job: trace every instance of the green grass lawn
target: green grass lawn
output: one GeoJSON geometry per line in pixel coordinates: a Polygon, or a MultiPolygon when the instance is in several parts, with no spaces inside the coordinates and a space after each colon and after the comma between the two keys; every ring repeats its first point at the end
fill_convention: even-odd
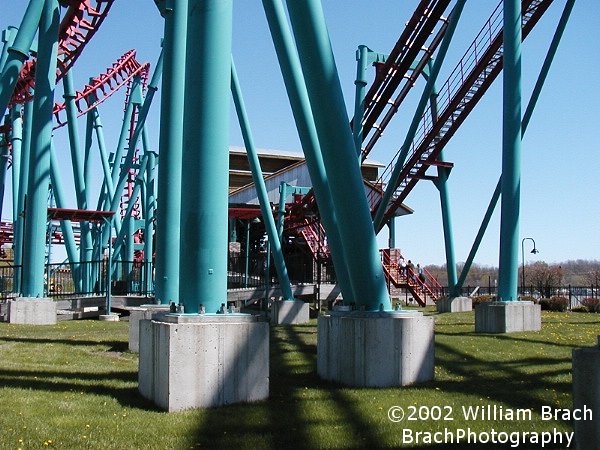
{"type": "MultiPolygon", "coordinates": [[[[469,427],[476,432],[494,429],[505,432],[553,430],[572,431],[568,421],[541,421],[540,407],[571,408],[571,352],[573,348],[594,346],[600,333],[600,314],[543,313],[543,331],[499,335],[474,334],[474,313],[436,314],[436,358],[435,381],[409,388],[381,389],[350,389],[323,382],[316,376],[316,321],[308,325],[272,328],[270,395],[269,401],[213,409],[173,413],[162,412],[140,397],[137,391],[137,354],[127,352],[127,324],[92,321],[61,322],[55,326],[28,326],[0,323],[0,449],[67,448],[72,449],[305,448],[402,447],[404,427],[419,431],[455,430],[469,427]],[[462,416],[461,407],[479,405],[532,409],[532,421],[467,421],[462,416]],[[388,419],[388,409],[396,405],[409,412],[411,406],[442,407],[452,411],[453,421],[431,420],[392,422],[388,419]]],[[[469,448],[493,448],[479,444],[469,448]]],[[[421,448],[448,448],[425,445],[421,448]]],[[[521,445],[519,449],[540,447],[521,445]]],[[[464,443],[453,448],[469,447],[464,443]]],[[[414,449],[415,443],[404,446],[414,449]]],[[[506,444],[497,448],[511,448],[506,444]]]]}

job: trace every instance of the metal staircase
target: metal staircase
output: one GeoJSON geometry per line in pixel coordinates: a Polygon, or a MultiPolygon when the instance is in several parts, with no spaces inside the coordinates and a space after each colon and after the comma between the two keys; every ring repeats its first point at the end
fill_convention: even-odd
{"type": "Polygon", "coordinates": [[[326,234],[324,229],[320,222],[316,222],[305,219],[305,225],[299,228],[298,227],[298,232],[307,244],[311,254],[316,261],[320,260],[322,261],[326,259],[330,256],[330,253],[326,238],[326,234]]]}
{"type": "Polygon", "coordinates": [[[399,261],[402,256],[399,249],[382,249],[380,252],[384,273],[388,282],[397,288],[403,288],[408,290],[420,306],[426,306],[428,297],[435,302],[442,296],[443,288],[433,276],[423,267],[424,280],[420,278],[418,273],[409,267],[401,268],[399,261]]]}
{"type": "MultiPolygon", "coordinates": [[[[425,173],[430,166],[439,166],[452,167],[450,163],[438,161],[439,154],[502,70],[503,56],[503,13],[501,1],[438,93],[437,102],[438,117],[434,116],[430,106],[423,114],[420,126],[411,146],[411,150],[397,181],[394,193],[381,222],[383,224],[391,217],[420,179],[435,179],[425,173]]],[[[553,0],[523,0],[523,16],[522,23],[524,39],[546,11],[553,0]]],[[[382,173],[375,185],[385,189],[389,182],[401,150],[399,149],[392,161],[382,173]]],[[[376,205],[374,211],[378,208],[380,201],[369,198],[369,202],[376,205]]],[[[374,197],[379,193],[370,193],[374,197]]]]}

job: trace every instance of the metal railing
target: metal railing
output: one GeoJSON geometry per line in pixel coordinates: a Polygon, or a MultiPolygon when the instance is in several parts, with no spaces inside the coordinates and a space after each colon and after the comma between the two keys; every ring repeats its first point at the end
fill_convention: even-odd
{"type": "MultiPolygon", "coordinates": [[[[44,295],[57,298],[79,296],[106,295],[108,260],[102,260],[74,264],[64,263],[47,264],[44,280],[44,295]]],[[[228,289],[232,289],[248,287],[261,288],[278,285],[277,275],[273,261],[268,265],[270,273],[267,273],[267,264],[266,253],[248,256],[237,254],[228,256],[228,289]]],[[[154,292],[154,269],[153,264],[140,261],[113,261],[111,273],[111,291],[113,295],[133,295],[152,296],[154,292]]],[[[330,258],[322,261],[315,261],[309,253],[300,253],[286,256],[285,260],[291,284],[319,283],[336,283],[336,275],[330,258]]],[[[18,297],[20,291],[22,272],[21,266],[0,266],[0,298],[18,297]]]]}

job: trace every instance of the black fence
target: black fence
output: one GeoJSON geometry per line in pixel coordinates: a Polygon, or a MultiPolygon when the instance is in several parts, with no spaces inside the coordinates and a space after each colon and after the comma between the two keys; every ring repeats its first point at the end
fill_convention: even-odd
{"type": "MultiPolygon", "coordinates": [[[[71,264],[66,263],[54,264],[47,264],[44,276],[44,295],[51,297],[67,297],[75,295],[106,295],[109,279],[107,271],[108,265],[107,260],[71,264]]],[[[150,264],[137,261],[112,261],[110,281],[112,293],[116,295],[152,295],[154,290],[152,279],[152,268],[150,264]]],[[[0,298],[16,297],[21,291],[22,277],[23,273],[21,266],[2,266],[0,270],[0,298]]]]}
{"type": "MultiPolygon", "coordinates": [[[[519,287],[519,296],[522,298],[529,298],[538,301],[544,298],[559,297],[563,297],[568,300],[569,310],[583,305],[588,298],[600,298],[600,285],[580,286],[575,286],[567,285],[559,287],[545,287],[541,289],[531,286],[519,287]]],[[[497,286],[484,286],[478,287],[464,286],[458,294],[462,296],[497,296],[497,286]]],[[[447,288],[444,288],[444,295],[448,294],[447,288]]]]}
{"type": "MultiPolygon", "coordinates": [[[[109,278],[107,272],[108,264],[107,260],[72,264],[67,263],[55,264],[47,264],[44,280],[44,295],[51,297],[68,297],[76,295],[105,295],[109,278]]],[[[258,288],[277,285],[279,283],[273,258],[267,263],[266,253],[248,257],[238,254],[230,254],[228,260],[228,288],[232,289],[245,287],[258,288]]],[[[133,295],[152,296],[154,292],[154,264],[137,261],[112,261],[110,279],[112,295],[133,295]]],[[[316,283],[336,283],[334,267],[330,260],[316,261],[309,255],[300,253],[286,256],[285,261],[291,284],[316,283]]],[[[21,266],[0,266],[0,298],[15,297],[21,292],[22,274],[21,266]]]]}
{"type": "MultiPolygon", "coordinates": [[[[263,287],[275,285],[279,283],[273,257],[268,263],[266,254],[252,255],[247,258],[243,255],[237,254],[230,254],[228,261],[228,289],[251,287],[263,287]]],[[[320,283],[336,283],[335,271],[330,260],[315,261],[310,255],[299,253],[286,256],[285,261],[289,279],[292,284],[320,283]]]]}

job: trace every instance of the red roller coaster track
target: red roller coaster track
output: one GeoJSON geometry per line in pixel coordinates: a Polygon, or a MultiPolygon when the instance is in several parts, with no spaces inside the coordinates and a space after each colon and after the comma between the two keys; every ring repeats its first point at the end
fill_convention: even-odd
{"type": "MultiPolygon", "coordinates": [[[[97,106],[130,81],[134,76],[138,76],[142,77],[144,85],[149,71],[149,63],[140,64],[135,58],[136,53],[135,50],[130,50],[122,56],[109,68],[102,74],[94,78],[84,87],[82,91],[77,91],[75,101],[79,116],[84,115],[93,108],[97,106]]],[[[55,129],[64,126],[67,122],[65,117],[61,114],[67,106],[63,103],[55,104],[53,113],[56,121],[55,129]]]]}
{"type": "MultiPolygon", "coordinates": [[[[70,0],[68,9],[61,23],[59,33],[59,42],[57,66],[57,81],[61,80],[74,64],[87,44],[99,28],[106,17],[114,0],[70,0]]],[[[11,104],[23,103],[32,99],[30,93],[35,83],[35,58],[25,62],[14,91],[11,104]]]]}

